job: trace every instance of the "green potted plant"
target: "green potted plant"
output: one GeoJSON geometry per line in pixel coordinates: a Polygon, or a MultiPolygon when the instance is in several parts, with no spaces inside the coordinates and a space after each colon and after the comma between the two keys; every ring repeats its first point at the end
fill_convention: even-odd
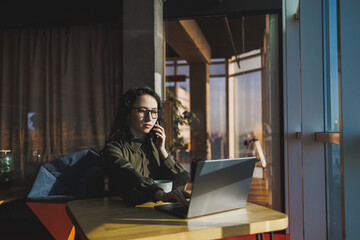
{"type": "Polygon", "coordinates": [[[182,138],[180,137],[181,133],[180,126],[189,126],[191,131],[192,127],[192,123],[195,121],[199,121],[195,113],[190,112],[187,107],[183,105],[173,93],[170,89],[166,88],[166,101],[170,103],[170,108],[172,119],[173,124],[172,125],[172,135],[171,133],[172,140],[169,145],[170,151],[174,154],[178,148],[179,149],[184,148],[184,142],[182,138]]]}

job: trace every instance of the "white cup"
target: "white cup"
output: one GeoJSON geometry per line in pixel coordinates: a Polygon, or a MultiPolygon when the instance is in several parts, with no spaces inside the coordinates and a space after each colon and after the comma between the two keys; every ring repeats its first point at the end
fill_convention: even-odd
{"type": "Polygon", "coordinates": [[[163,189],[163,191],[167,193],[172,191],[173,183],[171,180],[154,180],[154,183],[159,187],[163,189]]]}

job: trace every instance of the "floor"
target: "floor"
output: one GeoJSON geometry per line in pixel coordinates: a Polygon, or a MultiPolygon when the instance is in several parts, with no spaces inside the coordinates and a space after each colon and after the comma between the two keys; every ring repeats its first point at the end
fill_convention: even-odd
{"type": "Polygon", "coordinates": [[[19,200],[0,205],[0,230],[1,234],[0,239],[3,240],[50,240],[54,239],[52,236],[37,218],[26,204],[24,200],[19,200]]]}
{"type": "Polygon", "coordinates": [[[271,204],[269,201],[269,191],[266,185],[266,180],[262,178],[255,178],[255,176],[252,180],[252,181],[249,194],[248,199],[249,202],[253,203],[266,207],[271,208],[271,204]]]}
{"type": "MultiPolygon", "coordinates": [[[[248,235],[246,236],[242,236],[226,238],[225,238],[221,240],[257,240],[256,235],[248,235]]],[[[273,240],[290,240],[290,239],[289,235],[284,234],[280,233],[278,233],[273,235],[273,240]]],[[[264,239],[262,240],[268,240],[270,239],[270,235],[268,234],[264,234],[264,239]]],[[[259,238],[260,240],[260,237],[259,238]]]]}

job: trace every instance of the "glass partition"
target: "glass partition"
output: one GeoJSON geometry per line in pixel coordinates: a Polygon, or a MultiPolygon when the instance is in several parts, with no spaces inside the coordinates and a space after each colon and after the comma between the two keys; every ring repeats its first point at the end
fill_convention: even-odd
{"type": "MultiPolygon", "coordinates": [[[[324,1],[324,12],[323,16],[324,26],[323,32],[324,36],[324,88],[325,92],[324,96],[325,108],[325,132],[339,132],[339,116],[339,100],[338,57],[338,45],[337,4],[337,0],[330,0],[328,1],[324,1]]],[[[326,177],[327,199],[327,223],[328,239],[342,239],[342,213],[341,208],[342,202],[341,179],[341,171],[340,144],[325,143],[326,155],[326,177]]]]}

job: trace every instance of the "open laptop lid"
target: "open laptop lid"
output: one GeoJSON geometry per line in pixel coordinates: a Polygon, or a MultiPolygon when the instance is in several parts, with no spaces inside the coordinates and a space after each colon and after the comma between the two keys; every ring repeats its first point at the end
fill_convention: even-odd
{"type": "Polygon", "coordinates": [[[203,161],[198,162],[194,179],[194,183],[192,191],[192,195],[188,212],[188,218],[214,213],[239,208],[246,206],[249,191],[256,161],[256,157],[250,157],[248,158],[226,159],[203,161]]]}

